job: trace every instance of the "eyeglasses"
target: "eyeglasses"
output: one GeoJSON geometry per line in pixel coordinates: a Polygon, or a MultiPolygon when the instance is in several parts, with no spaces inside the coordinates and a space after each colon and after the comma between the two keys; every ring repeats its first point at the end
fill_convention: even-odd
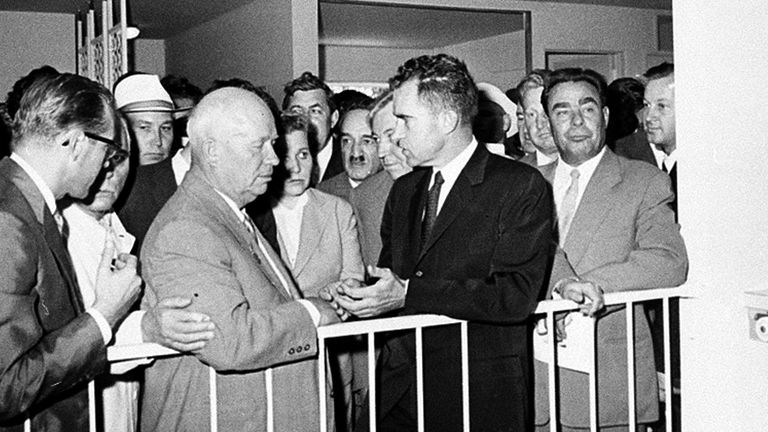
{"type": "Polygon", "coordinates": [[[84,132],[84,135],[89,138],[100,142],[106,144],[106,150],[104,158],[104,162],[109,162],[113,166],[117,165],[129,158],[129,153],[125,150],[113,140],[90,132],[84,132]]]}

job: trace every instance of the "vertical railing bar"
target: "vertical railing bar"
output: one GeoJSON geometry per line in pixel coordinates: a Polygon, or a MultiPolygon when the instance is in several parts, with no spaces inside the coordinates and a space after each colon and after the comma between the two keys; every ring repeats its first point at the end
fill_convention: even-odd
{"type": "Polygon", "coordinates": [[[463,413],[463,428],[464,432],[470,432],[470,420],[469,377],[469,363],[468,334],[468,325],[467,321],[462,321],[460,325],[461,329],[461,352],[462,374],[462,391],[463,413]]]}
{"type": "Polygon", "coordinates": [[[24,432],[31,432],[31,418],[27,418],[24,422],[24,432]]]}
{"type": "Polygon", "coordinates": [[[88,396],[89,418],[89,432],[97,432],[96,397],[95,380],[91,380],[88,385],[88,396]]]}
{"type": "Polygon", "coordinates": [[[319,414],[320,432],[327,432],[327,424],[326,420],[327,416],[326,391],[327,387],[326,384],[326,364],[327,362],[325,338],[319,336],[318,341],[318,383],[319,405],[319,414]]]}
{"type": "Polygon", "coordinates": [[[628,416],[629,432],[635,432],[636,430],[635,383],[634,332],[634,303],[630,301],[626,303],[626,322],[627,362],[627,378],[628,416]]]}
{"type": "Polygon", "coordinates": [[[217,409],[218,405],[217,396],[217,387],[216,372],[213,367],[209,367],[209,392],[210,414],[210,428],[211,432],[218,432],[218,414],[217,409]]]}
{"type": "Polygon", "coordinates": [[[597,387],[597,373],[596,364],[597,360],[596,349],[596,340],[597,334],[596,330],[597,322],[595,318],[592,318],[590,344],[591,359],[589,367],[589,390],[590,412],[590,428],[591,432],[598,432],[598,410],[597,387]]]}
{"type": "Polygon", "coordinates": [[[672,412],[672,408],[674,396],[674,390],[672,384],[671,350],[670,311],[670,298],[666,296],[663,300],[663,339],[664,361],[664,374],[665,396],[665,422],[667,431],[673,431],[672,425],[673,423],[672,412]]]}
{"type": "Polygon", "coordinates": [[[557,399],[558,389],[556,388],[557,358],[556,354],[557,348],[556,325],[554,312],[547,312],[545,324],[549,327],[548,336],[550,344],[550,361],[548,365],[549,410],[550,412],[550,432],[556,432],[558,431],[559,418],[557,410],[557,399]]]}
{"type": "Polygon", "coordinates": [[[369,404],[369,430],[372,432],[376,432],[376,421],[377,417],[376,412],[376,386],[375,373],[376,367],[375,334],[373,331],[367,332],[368,338],[368,374],[369,388],[368,392],[369,404]]]}
{"type": "MultiPolygon", "coordinates": [[[[267,398],[267,432],[274,432],[274,405],[273,382],[273,368],[268,368],[265,372],[265,383],[267,398]]],[[[321,424],[325,422],[321,422],[321,424]]]]}
{"type": "Polygon", "coordinates": [[[423,368],[423,327],[419,326],[415,328],[416,334],[416,360],[417,408],[417,424],[419,432],[424,432],[424,401],[423,368]]]}

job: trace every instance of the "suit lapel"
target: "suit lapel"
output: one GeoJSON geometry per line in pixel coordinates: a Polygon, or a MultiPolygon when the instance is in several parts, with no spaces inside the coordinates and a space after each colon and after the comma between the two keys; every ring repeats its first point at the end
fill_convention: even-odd
{"type": "Polygon", "coordinates": [[[322,215],[329,215],[331,210],[326,208],[328,201],[320,202],[316,195],[312,193],[312,189],[307,191],[309,199],[304,209],[301,226],[300,239],[296,258],[293,267],[293,273],[298,279],[298,276],[306,266],[315,252],[319,250],[319,244],[325,229],[325,224],[321,222],[328,217],[322,215]]]}
{"type": "Polygon", "coordinates": [[[472,191],[472,186],[482,183],[489,153],[483,145],[479,145],[460,174],[447,196],[443,206],[437,216],[431,236],[427,239],[425,244],[420,253],[419,261],[424,257],[427,252],[445,232],[467,205],[474,201],[474,195],[472,191]]]}
{"type": "Polygon", "coordinates": [[[68,295],[77,314],[84,312],[83,300],[76,279],[71,259],[61,236],[58,230],[58,226],[53,218],[52,213],[46,204],[42,194],[27,173],[17,164],[9,159],[4,159],[0,165],[0,169],[5,175],[21,192],[40,225],[45,241],[55,260],[60,273],[67,284],[68,295]]]}
{"type": "MultiPolygon", "coordinates": [[[[416,192],[411,195],[405,220],[396,221],[396,225],[407,227],[403,231],[407,233],[404,240],[405,244],[402,251],[404,258],[404,263],[413,263],[415,265],[421,249],[421,240],[422,221],[425,209],[427,196],[427,190],[431,176],[430,175],[431,171],[424,168],[421,178],[416,181],[415,186],[416,192]]],[[[393,238],[393,241],[397,240],[393,238]]]]}
{"type": "Polygon", "coordinates": [[[563,248],[566,252],[573,267],[576,268],[588,248],[595,233],[612,207],[614,202],[611,198],[611,189],[622,180],[617,158],[610,150],[606,150],[586,188],[572,222],[563,248]]]}

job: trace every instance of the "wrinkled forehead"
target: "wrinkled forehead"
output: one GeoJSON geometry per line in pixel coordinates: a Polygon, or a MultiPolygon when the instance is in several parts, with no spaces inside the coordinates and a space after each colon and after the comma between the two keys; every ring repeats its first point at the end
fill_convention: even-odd
{"type": "Polygon", "coordinates": [[[359,109],[355,109],[346,113],[345,115],[340,129],[343,134],[349,134],[353,135],[360,134],[367,134],[371,132],[367,118],[368,110],[359,109]]]}

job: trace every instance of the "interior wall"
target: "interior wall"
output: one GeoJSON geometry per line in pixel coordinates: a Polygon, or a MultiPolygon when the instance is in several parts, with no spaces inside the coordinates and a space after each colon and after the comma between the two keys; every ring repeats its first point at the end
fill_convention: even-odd
{"type": "Polygon", "coordinates": [[[764,269],[768,261],[768,232],[765,221],[768,214],[768,184],[764,169],[766,135],[762,125],[768,124],[768,113],[763,106],[768,97],[768,89],[760,72],[768,69],[764,41],[768,40],[768,7],[764,0],[743,0],[726,9],[718,0],[679,1],[673,1],[674,17],[677,139],[679,156],[678,178],[680,218],[690,257],[689,283],[697,299],[688,301],[681,312],[684,341],[682,354],[684,431],[768,431],[768,344],[750,340],[744,291],[768,289],[764,269]],[[713,121],[713,106],[717,108],[717,120],[713,121]]]}
{"type": "Polygon", "coordinates": [[[524,31],[509,33],[438,48],[434,52],[442,52],[456,56],[465,62],[476,82],[486,82],[494,85],[503,90],[513,87],[517,81],[525,75],[525,36],[524,31]]]}
{"type": "Polygon", "coordinates": [[[62,72],[75,72],[76,64],[75,20],[72,14],[24,12],[8,12],[0,11],[0,52],[3,58],[0,62],[0,99],[4,100],[6,95],[17,80],[34,69],[47,64],[62,72]]]}
{"type": "Polygon", "coordinates": [[[320,48],[320,69],[321,77],[330,82],[385,82],[396,73],[397,67],[409,58],[424,54],[431,54],[434,50],[424,49],[396,48],[382,47],[368,47],[325,45],[320,48]]]}
{"type": "MultiPolygon", "coordinates": [[[[505,0],[473,0],[471,7],[481,9],[524,11],[531,11],[532,41],[532,68],[543,68],[545,64],[545,51],[550,50],[564,51],[570,50],[579,51],[589,50],[607,52],[619,52],[623,56],[624,75],[629,77],[646,71],[647,54],[657,52],[656,20],[658,15],[669,15],[670,11],[580,4],[559,3],[555,5],[546,2],[505,0]]],[[[429,6],[467,8],[466,0],[365,0],[364,3],[393,5],[397,4],[417,6],[429,6]]]]}
{"type": "Polygon", "coordinates": [[[148,39],[138,38],[129,43],[133,43],[133,66],[132,70],[144,72],[158,75],[162,78],[166,73],[166,63],[165,40],[159,39],[148,39]]]}
{"type": "MultiPolygon", "coordinates": [[[[283,85],[293,77],[293,28],[292,21],[294,13],[291,2],[280,0],[261,0],[243,6],[182,33],[166,39],[166,72],[186,77],[203,88],[207,88],[215,79],[244,78],[257,85],[263,85],[280,103],[283,85]]],[[[318,50],[316,41],[313,49],[318,50]]]]}

